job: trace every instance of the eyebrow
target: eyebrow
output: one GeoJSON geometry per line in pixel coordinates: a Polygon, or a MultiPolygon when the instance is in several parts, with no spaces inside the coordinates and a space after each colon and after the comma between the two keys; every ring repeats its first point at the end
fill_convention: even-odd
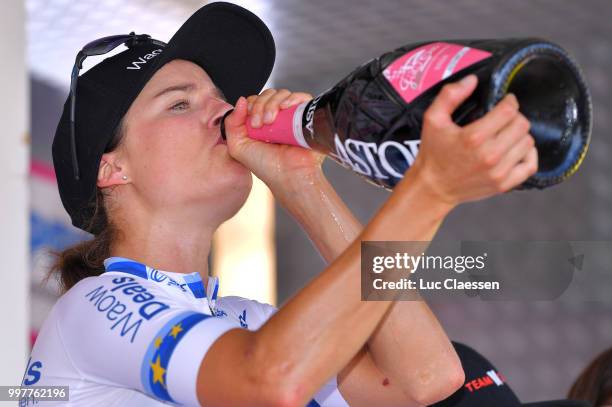
{"type": "Polygon", "coordinates": [[[157,98],[167,93],[177,91],[181,91],[188,92],[192,91],[195,87],[195,85],[191,83],[187,83],[189,84],[185,84],[175,85],[165,88],[155,95],[154,98],[157,98]]]}
{"type": "MultiPolygon", "coordinates": [[[[196,85],[192,83],[183,84],[175,85],[165,88],[158,93],[153,97],[154,99],[171,92],[178,91],[189,92],[193,91],[196,87],[196,85]]],[[[219,88],[215,86],[212,89],[213,94],[221,99],[226,100],[226,99],[223,93],[219,88]]]]}

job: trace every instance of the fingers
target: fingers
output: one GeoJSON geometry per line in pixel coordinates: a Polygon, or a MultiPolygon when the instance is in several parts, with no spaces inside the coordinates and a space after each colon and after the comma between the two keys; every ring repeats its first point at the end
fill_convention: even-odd
{"type": "Polygon", "coordinates": [[[267,89],[259,95],[252,95],[247,98],[248,106],[248,113],[250,117],[252,127],[257,128],[263,125],[272,123],[276,118],[279,109],[285,109],[312,99],[312,95],[305,92],[291,92],[286,89],[267,89]]]}
{"type": "Polygon", "coordinates": [[[504,191],[508,191],[524,182],[528,177],[536,173],[538,168],[538,155],[535,147],[531,147],[528,151],[523,160],[513,168],[503,184],[502,182],[501,189],[504,191]]]}
{"type": "Polygon", "coordinates": [[[435,128],[445,127],[451,125],[455,125],[451,116],[454,111],[472,94],[476,87],[478,81],[476,75],[468,75],[458,82],[445,85],[425,113],[424,120],[426,124],[435,128]]]}
{"type": "MultiPolygon", "coordinates": [[[[514,182],[522,182],[531,174],[527,174],[523,179],[519,180],[521,174],[530,169],[522,165],[530,156],[532,150],[535,150],[535,142],[532,136],[528,133],[530,125],[529,121],[522,115],[518,114],[514,119],[503,128],[495,135],[486,140],[484,144],[477,149],[477,153],[485,171],[486,171],[490,180],[499,192],[504,192],[515,186],[514,182]],[[520,165],[523,170],[516,172],[515,168],[520,165]]],[[[486,134],[481,131],[480,134],[486,134]]]]}
{"type": "Polygon", "coordinates": [[[229,144],[231,139],[236,136],[246,135],[246,129],[244,125],[247,115],[247,102],[244,97],[240,97],[236,103],[234,110],[227,117],[224,122],[226,136],[229,144]]]}
{"type": "Polygon", "coordinates": [[[278,90],[272,89],[268,89],[252,100],[252,106],[250,113],[251,126],[257,128],[264,124],[269,124],[274,120],[279,109],[279,104],[292,93],[285,89],[278,90]]]}
{"type": "Polygon", "coordinates": [[[512,121],[519,113],[519,105],[516,97],[512,94],[508,94],[489,112],[481,118],[464,127],[464,130],[470,133],[477,133],[487,135],[492,135],[498,132],[512,121]]]}
{"type": "Polygon", "coordinates": [[[310,94],[305,92],[294,92],[280,103],[280,108],[283,109],[311,100],[314,97],[310,94]]]}
{"type": "Polygon", "coordinates": [[[276,116],[280,108],[280,104],[284,101],[291,96],[291,92],[285,89],[279,90],[266,101],[263,107],[263,124],[269,124],[273,122],[276,118],[276,116]]]}
{"type": "Polygon", "coordinates": [[[240,97],[237,102],[232,113],[225,119],[226,127],[237,127],[243,124],[247,115],[247,103],[244,97],[240,97]]]}
{"type": "MultiPolygon", "coordinates": [[[[523,115],[518,114],[515,118],[495,135],[487,139],[482,146],[482,150],[487,157],[487,161],[494,166],[497,166],[499,163],[504,162],[507,170],[517,162],[510,162],[510,157],[506,157],[508,152],[519,144],[533,142],[533,138],[528,133],[530,127],[530,123],[523,115]]],[[[482,132],[477,134],[483,134],[482,132]]]]}
{"type": "Polygon", "coordinates": [[[532,136],[528,135],[519,139],[517,143],[511,147],[507,153],[502,158],[497,166],[492,169],[492,177],[495,179],[506,179],[516,166],[521,164],[529,158],[528,155],[534,147],[535,142],[532,136]]]}

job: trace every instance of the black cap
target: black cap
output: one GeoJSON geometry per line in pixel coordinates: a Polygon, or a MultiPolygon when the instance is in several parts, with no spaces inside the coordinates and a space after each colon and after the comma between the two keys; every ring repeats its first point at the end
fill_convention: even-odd
{"type": "Polygon", "coordinates": [[[471,348],[461,343],[452,342],[461,361],[466,377],[465,384],[450,397],[432,406],[439,407],[519,407],[523,406],[534,407],[590,407],[590,403],[583,401],[563,400],[528,403],[522,403],[507,383],[505,376],[498,371],[486,358],[471,348]]]}
{"type": "Polygon", "coordinates": [[[234,104],[239,97],[258,93],[265,84],[272,70],[275,58],[275,47],[273,38],[268,28],[256,15],[238,5],[222,2],[216,2],[203,6],[185,22],[165,46],[146,41],[133,44],[126,50],[104,60],[79,77],[76,94],[76,150],[78,157],[80,180],[75,180],[71,157],[70,130],[70,96],[66,102],[55,135],[52,148],[53,161],[62,203],[70,216],[73,225],[94,234],[100,231],[91,229],[89,224],[93,215],[92,203],[95,197],[97,176],[100,160],[121,120],[142,89],[155,72],[168,62],[177,59],[188,60],[202,67],[225,96],[229,103],[234,104]]]}

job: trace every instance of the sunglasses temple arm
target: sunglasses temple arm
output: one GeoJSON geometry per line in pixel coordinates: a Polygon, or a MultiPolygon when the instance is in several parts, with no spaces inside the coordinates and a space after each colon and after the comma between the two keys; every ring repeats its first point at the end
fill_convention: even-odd
{"type": "MultiPolygon", "coordinates": [[[[88,55],[84,48],[77,54],[71,77],[70,94],[70,134],[71,156],[73,169],[75,180],[79,181],[80,177],[76,145],[76,127],[75,123],[76,111],[76,92],[78,75],[84,61],[88,55]]],[[[150,41],[159,46],[165,46],[165,43],[157,40],[150,39],[150,41]]],[[[144,35],[149,39],[149,35],[144,35]]],[[[134,36],[133,32],[129,35],[134,36]]]]}
{"type": "MultiPolygon", "coordinates": [[[[76,149],[76,130],[75,126],[76,94],[77,80],[79,71],[80,69],[78,61],[73,68],[70,89],[71,94],[70,97],[70,133],[71,155],[72,163],[74,174],[75,180],[79,180],[80,178],[78,160],[76,149]]],[[[77,56],[77,61],[79,58],[77,56]]]]}

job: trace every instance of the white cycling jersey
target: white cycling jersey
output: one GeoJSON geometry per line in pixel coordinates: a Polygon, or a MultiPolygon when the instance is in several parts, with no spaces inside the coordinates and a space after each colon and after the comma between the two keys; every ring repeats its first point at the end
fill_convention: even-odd
{"type": "MultiPolygon", "coordinates": [[[[233,328],[256,330],[277,310],[273,306],[235,296],[217,297],[218,279],[210,276],[206,290],[198,273],[185,274],[161,271],[125,258],[113,257],[105,261],[106,272],[99,276],[83,279],[59,299],[43,325],[31,354],[22,382],[23,386],[69,386],[69,402],[43,401],[43,405],[94,406],[159,406],[167,403],[191,406],[199,406],[196,394],[196,379],[201,362],[211,345],[224,333],[233,328]]],[[[308,406],[336,407],[348,405],[341,395],[334,377],[315,396],[308,406]]],[[[25,406],[37,404],[35,401],[24,399],[19,404],[25,406]]]]}

